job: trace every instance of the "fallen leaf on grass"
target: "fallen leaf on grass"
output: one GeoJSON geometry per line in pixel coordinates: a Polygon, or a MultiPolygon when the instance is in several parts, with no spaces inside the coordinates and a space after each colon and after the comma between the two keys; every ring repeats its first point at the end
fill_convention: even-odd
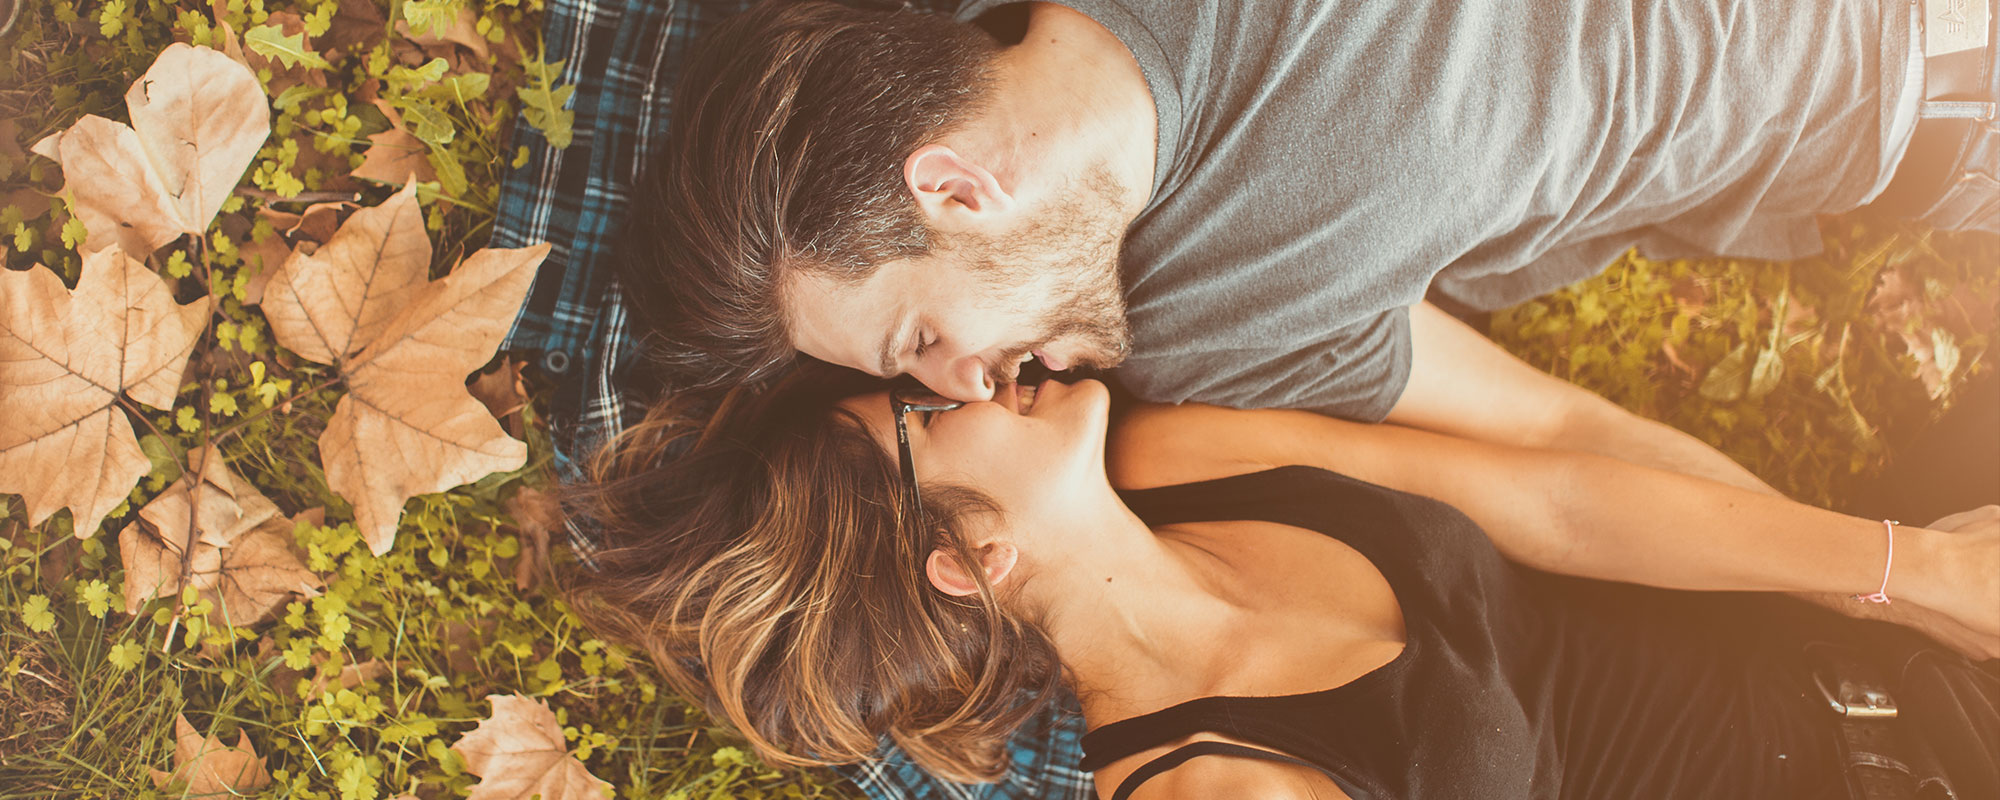
{"type": "MultiPolygon", "coordinates": [[[[379,680],[393,674],[396,664],[378,659],[372,659],[361,663],[344,665],[334,676],[321,676],[314,678],[306,692],[305,700],[309,702],[315,700],[331,689],[352,689],[367,681],[379,680]]],[[[316,657],[324,654],[315,653],[316,657]]]]}
{"type": "Polygon", "coordinates": [[[467,770],[482,779],[472,787],[467,800],[527,800],[538,795],[542,800],[603,800],[610,785],[592,775],[583,763],[570,755],[555,715],[544,702],[517,695],[489,695],[493,713],[452,747],[466,762],[467,770]]]}
{"type": "Polygon", "coordinates": [[[296,253],[270,282],[262,305],[276,341],[302,358],[339,367],[348,388],[320,440],[319,448],[329,487],[354,505],[355,525],[376,555],[390,549],[404,502],[417,495],[441,491],[525,464],[526,444],[512,438],[466,389],[464,377],[490,360],[519,308],[548,246],[475,252],[443,279],[424,282],[431,252],[412,184],[380,206],[355,212],[326,245],[310,255],[296,253]]]}
{"type": "Polygon", "coordinates": [[[87,253],[116,245],[140,259],[183,234],[202,235],[270,133],[269,111],[262,88],[248,69],[216,50],[177,43],[168,46],[125,95],[131,126],[88,114],[71,127],[37,142],[33,151],[60,162],[77,214],[90,233],[82,247],[87,253]]]}
{"type": "Polygon", "coordinates": [[[482,62],[490,55],[489,42],[477,30],[477,14],[464,4],[442,0],[410,0],[405,3],[405,19],[397,21],[396,30],[414,43],[427,47],[453,43],[465,47],[482,62]],[[415,30],[419,26],[423,28],[422,33],[415,30]]]}
{"type": "Polygon", "coordinates": [[[550,542],[553,533],[561,528],[563,518],[561,507],[555,496],[530,487],[522,487],[504,505],[517,524],[521,539],[521,550],[515,565],[516,589],[525,590],[533,588],[548,571],[550,542]]]}
{"type": "Polygon", "coordinates": [[[498,419],[511,435],[520,437],[522,422],[520,413],[529,403],[525,382],[522,372],[525,362],[507,356],[491,371],[481,373],[468,387],[468,391],[485,406],[498,419]]]}
{"type": "Polygon", "coordinates": [[[47,214],[52,206],[51,200],[41,192],[34,189],[23,188],[15,190],[7,194],[0,204],[13,206],[20,210],[23,219],[32,220],[47,214]]]}
{"type": "Polygon", "coordinates": [[[336,10],[327,32],[318,39],[324,50],[351,53],[364,52],[386,36],[387,22],[382,7],[372,0],[338,0],[336,10]]]}
{"type": "Polygon", "coordinates": [[[115,247],[86,254],[74,294],[50,270],[0,271],[0,491],[23,494],[30,524],[38,524],[63,507],[72,511],[76,536],[87,539],[151,467],[124,412],[116,407],[120,393],[159,410],[171,409],[187,361],[211,311],[208,297],[184,306],[175,303],[166,281],[115,247]]]}
{"type": "Polygon", "coordinates": [[[482,673],[477,655],[482,651],[482,643],[489,641],[496,623],[490,618],[479,618],[477,627],[462,620],[451,620],[445,624],[443,654],[449,669],[454,673],[470,675],[482,673]]]}
{"type": "Polygon", "coordinates": [[[423,182],[437,181],[437,176],[427,157],[429,146],[405,129],[401,116],[388,103],[378,100],[374,103],[391,123],[391,129],[369,135],[370,146],[363,154],[363,163],[351,173],[353,177],[393,184],[402,184],[412,180],[423,182]]]}
{"type": "Polygon", "coordinates": [[[127,613],[134,613],[150,598],[177,594],[186,586],[193,586],[216,606],[215,618],[231,625],[250,625],[265,619],[296,595],[314,595],[323,584],[292,551],[294,520],[288,519],[250,483],[230,471],[212,446],[189,453],[190,472],[139,511],[140,521],[126,527],[117,541],[126,572],[127,613]]]}
{"type": "Polygon", "coordinates": [[[26,154],[19,146],[17,124],[11,119],[0,119],[0,161],[13,162],[18,162],[24,159],[26,154]]]}
{"type": "Polygon", "coordinates": [[[202,737],[182,715],[177,715],[174,759],[175,767],[171,773],[150,769],[152,783],[161,790],[178,783],[185,783],[185,796],[236,796],[260,789],[272,782],[263,757],[257,755],[245,732],[241,731],[235,747],[225,746],[217,736],[202,737]]]}
{"type": "Polygon", "coordinates": [[[314,253],[293,255],[271,278],[262,307],[280,344],[306,359],[327,365],[347,360],[381,332],[392,316],[407,306],[411,296],[426,285],[431,249],[412,183],[380,206],[357,211],[314,253]]]}

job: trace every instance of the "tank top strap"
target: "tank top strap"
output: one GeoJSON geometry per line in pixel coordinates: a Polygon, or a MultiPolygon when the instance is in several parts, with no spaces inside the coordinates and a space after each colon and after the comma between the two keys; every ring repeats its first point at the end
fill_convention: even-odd
{"type": "Polygon", "coordinates": [[[1194,734],[1208,732],[1238,735],[1227,723],[1234,716],[1225,712],[1220,714],[1204,713],[1227,698],[1209,697],[1196,699],[1157,711],[1113,722],[1085,733],[1082,740],[1084,755],[1080,766],[1083,770],[1092,772],[1132,755],[1194,734]]]}
{"type": "Polygon", "coordinates": [[[1136,789],[1146,781],[1178,766],[1195,757],[1206,755],[1222,755],[1252,758],[1304,767],[1321,773],[1338,782],[1338,777],[1321,767],[1303,760],[1272,751],[1225,742],[1202,741],[1188,744],[1148,761],[1128,776],[1115,791],[1112,800],[1127,800],[1136,789]]]}

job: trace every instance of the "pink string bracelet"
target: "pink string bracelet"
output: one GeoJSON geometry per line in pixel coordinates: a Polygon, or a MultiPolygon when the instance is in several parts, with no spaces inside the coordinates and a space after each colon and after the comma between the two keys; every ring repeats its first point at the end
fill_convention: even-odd
{"type": "Polygon", "coordinates": [[[1853,599],[1857,601],[1884,604],[1888,604],[1892,602],[1886,592],[1890,571],[1893,565],[1894,547],[1894,531],[1899,522],[1885,519],[1883,521],[1887,535],[1888,549],[1881,586],[1875,593],[1863,595],[1855,595],[1853,599]]]}

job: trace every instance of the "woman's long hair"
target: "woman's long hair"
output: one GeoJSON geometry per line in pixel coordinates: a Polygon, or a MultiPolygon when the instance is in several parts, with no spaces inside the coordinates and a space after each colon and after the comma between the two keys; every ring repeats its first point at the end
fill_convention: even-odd
{"type": "Polygon", "coordinates": [[[1003,611],[982,575],[977,596],[956,599],[935,590],[926,578],[925,559],[939,546],[973,564],[962,537],[966,520],[1000,511],[974,489],[924,486],[925,520],[903,520],[900,468],[854,416],[835,406],[841,392],[822,377],[796,376],[762,393],[738,390],[702,425],[685,403],[661,403],[590,462],[591,484],[569,494],[569,505],[601,529],[606,545],[596,574],[578,570],[568,584],[574,607],[592,628],[646,650],[676,689],[740,730],[770,764],[825,765],[866,760],[885,734],[931,772],[958,781],[992,781],[1005,774],[1005,741],[1061,684],[1061,667],[1052,643],[1038,626],[1003,611]]]}

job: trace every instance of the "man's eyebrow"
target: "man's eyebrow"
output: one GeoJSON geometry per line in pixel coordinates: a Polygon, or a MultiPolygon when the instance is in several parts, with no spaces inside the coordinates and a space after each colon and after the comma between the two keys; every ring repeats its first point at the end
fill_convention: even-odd
{"type": "Polygon", "coordinates": [[[898,335],[901,328],[890,328],[883,338],[880,346],[878,358],[878,377],[890,378],[895,377],[899,372],[897,355],[900,349],[897,342],[898,335]]]}

